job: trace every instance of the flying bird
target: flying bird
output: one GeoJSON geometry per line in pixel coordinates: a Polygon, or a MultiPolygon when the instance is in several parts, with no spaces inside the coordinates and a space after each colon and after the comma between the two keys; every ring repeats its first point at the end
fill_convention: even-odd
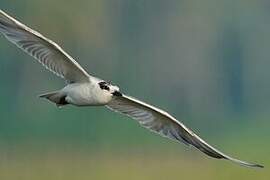
{"type": "Polygon", "coordinates": [[[120,92],[119,87],[101,79],[89,74],[68,54],[58,45],[38,32],[28,27],[6,13],[0,10],[0,32],[11,42],[28,54],[33,57],[49,70],[58,76],[66,80],[67,84],[63,89],[56,91],[40,95],[40,97],[45,98],[54,103],[58,106],[62,106],[70,104],[76,106],[105,106],[111,110],[127,116],[137,121],[142,126],[162,136],[194,147],[211,157],[219,159],[224,159],[232,161],[244,166],[255,167],[264,167],[261,165],[242,161],[231,157],[219,151],[207,143],[182,123],[168,113],[156,107],[129,96],[120,92]]]}

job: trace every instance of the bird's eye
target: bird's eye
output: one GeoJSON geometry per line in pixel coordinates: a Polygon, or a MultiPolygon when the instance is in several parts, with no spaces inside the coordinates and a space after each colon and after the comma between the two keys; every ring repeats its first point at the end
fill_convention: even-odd
{"type": "Polygon", "coordinates": [[[100,88],[105,90],[109,91],[110,89],[107,83],[103,81],[98,83],[100,88]]]}

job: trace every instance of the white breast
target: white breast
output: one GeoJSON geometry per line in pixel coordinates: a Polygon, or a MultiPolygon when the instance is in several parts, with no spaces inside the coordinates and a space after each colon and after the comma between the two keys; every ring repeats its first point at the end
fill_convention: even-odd
{"type": "Polygon", "coordinates": [[[73,83],[75,84],[70,84],[65,87],[62,91],[67,95],[66,100],[71,104],[79,106],[103,105],[107,104],[112,98],[112,95],[109,94],[100,89],[98,86],[92,83],[73,83]]]}

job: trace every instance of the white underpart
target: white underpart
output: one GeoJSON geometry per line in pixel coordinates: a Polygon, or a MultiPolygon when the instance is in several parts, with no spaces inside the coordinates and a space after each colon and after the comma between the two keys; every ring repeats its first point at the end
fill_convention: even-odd
{"type": "Polygon", "coordinates": [[[70,84],[61,90],[66,96],[66,99],[68,103],[79,106],[94,106],[105,105],[109,102],[110,102],[112,98],[112,94],[106,91],[100,89],[97,83],[73,83],[75,84],[70,84]]]}

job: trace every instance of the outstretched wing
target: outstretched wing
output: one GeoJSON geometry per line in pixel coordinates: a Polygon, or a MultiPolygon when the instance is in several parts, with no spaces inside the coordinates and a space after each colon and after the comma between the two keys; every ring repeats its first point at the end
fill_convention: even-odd
{"type": "Polygon", "coordinates": [[[6,38],[28,54],[32,56],[48,69],[57,75],[65,79],[70,82],[80,82],[89,81],[89,77],[90,77],[86,71],[70,56],[60,47],[52,41],[48,39],[39,33],[26,26],[10,16],[1,10],[0,11],[0,31],[6,38]]]}
{"type": "Polygon", "coordinates": [[[254,167],[263,167],[262,165],[250,163],[233,158],[226,155],[208,144],[183,124],[166,112],[155,107],[140,101],[134,98],[125,95],[118,97],[116,97],[106,106],[110,109],[128,116],[136,120],[144,127],[167,138],[180,142],[182,142],[188,145],[192,145],[204,153],[214,158],[223,159],[227,159],[245,166],[254,167]]]}

